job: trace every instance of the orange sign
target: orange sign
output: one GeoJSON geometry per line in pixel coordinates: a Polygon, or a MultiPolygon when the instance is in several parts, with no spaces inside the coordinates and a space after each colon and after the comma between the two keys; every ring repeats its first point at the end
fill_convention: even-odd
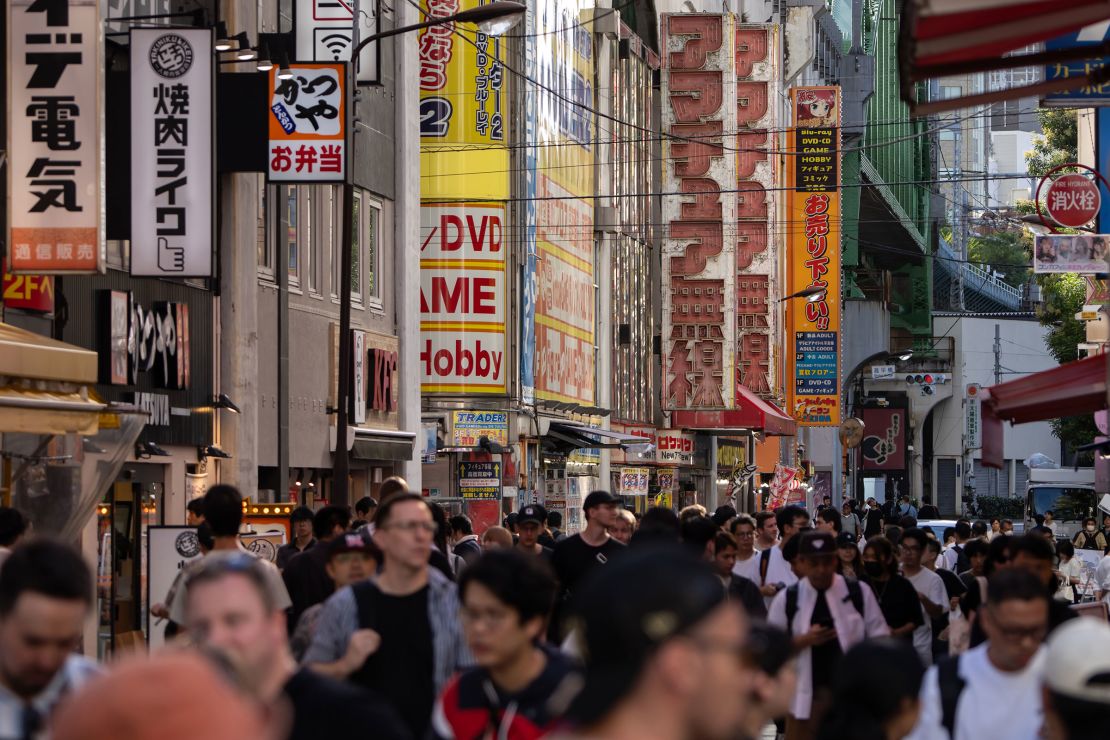
{"type": "Polygon", "coordinates": [[[54,283],[52,277],[39,275],[13,275],[5,273],[2,280],[2,301],[4,306],[9,308],[48,313],[54,311],[54,283]]]}

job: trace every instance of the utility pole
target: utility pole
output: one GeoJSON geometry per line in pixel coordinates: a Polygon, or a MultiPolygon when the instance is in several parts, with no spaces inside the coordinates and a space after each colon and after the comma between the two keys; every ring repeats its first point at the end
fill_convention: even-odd
{"type": "Polygon", "coordinates": [[[994,349],[994,380],[996,385],[1001,383],[1001,369],[1002,371],[1000,360],[1000,325],[996,323],[995,328],[993,351],[994,349]]]}

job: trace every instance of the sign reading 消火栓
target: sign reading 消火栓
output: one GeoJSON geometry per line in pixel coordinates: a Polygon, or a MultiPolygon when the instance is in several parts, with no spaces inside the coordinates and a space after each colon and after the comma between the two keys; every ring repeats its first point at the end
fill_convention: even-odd
{"type": "Polygon", "coordinates": [[[271,181],[296,182],[342,182],[345,178],[347,154],[346,129],[345,64],[297,64],[289,68],[289,79],[280,79],[278,66],[270,70],[268,176],[271,181]]]}

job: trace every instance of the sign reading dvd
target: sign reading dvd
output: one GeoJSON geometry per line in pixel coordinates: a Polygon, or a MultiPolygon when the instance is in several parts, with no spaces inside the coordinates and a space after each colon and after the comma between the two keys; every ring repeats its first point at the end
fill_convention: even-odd
{"type": "Polygon", "coordinates": [[[213,199],[213,54],[212,29],[146,29],[131,30],[131,274],[138,276],[173,277],[211,277],[214,240],[213,199]]]}
{"type": "Polygon", "coordinates": [[[270,70],[269,155],[268,176],[271,181],[300,182],[342,182],[345,177],[346,158],[345,103],[345,73],[343,63],[330,64],[298,64],[289,70],[290,79],[279,79],[277,66],[270,70]]]}

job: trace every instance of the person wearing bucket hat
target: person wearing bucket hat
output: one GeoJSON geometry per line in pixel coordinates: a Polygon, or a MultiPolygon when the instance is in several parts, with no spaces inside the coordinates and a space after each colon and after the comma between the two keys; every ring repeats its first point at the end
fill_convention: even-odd
{"type": "Polygon", "coordinates": [[[552,550],[540,544],[538,540],[544,529],[547,513],[543,506],[536,504],[530,504],[525,506],[518,512],[517,527],[519,538],[515,546],[519,550],[526,553],[542,557],[546,560],[551,560],[552,550]]]}
{"type": "Polygon", "coordinates": [[[754,673],[746,658],[748,623],[739,605],[726,599],[719,581],[709,566],[681,547],[670,545],[650,545],[630,551],[610,566],[593,572],[579,593],[579,608],[574,622],[580,652],[584,656],[586,672],[584,686],[571,705],[566,718],[574,725],[572,736],[599,738],[614,737],[697,738],[701,740],[731,740],[742,735],[746,711],[754,673]]]}
{"type": "Polygon", "coordinates": [[[1043,692],[1046,737],[1050,740],[1078,740],[1095,736],[1105,731],[1107,718],[1110,714],[1110,625],[1094,618],[1074,620],[1058,628],[1047,641],[1047,658],[1045,663],[1043,692]]]}

